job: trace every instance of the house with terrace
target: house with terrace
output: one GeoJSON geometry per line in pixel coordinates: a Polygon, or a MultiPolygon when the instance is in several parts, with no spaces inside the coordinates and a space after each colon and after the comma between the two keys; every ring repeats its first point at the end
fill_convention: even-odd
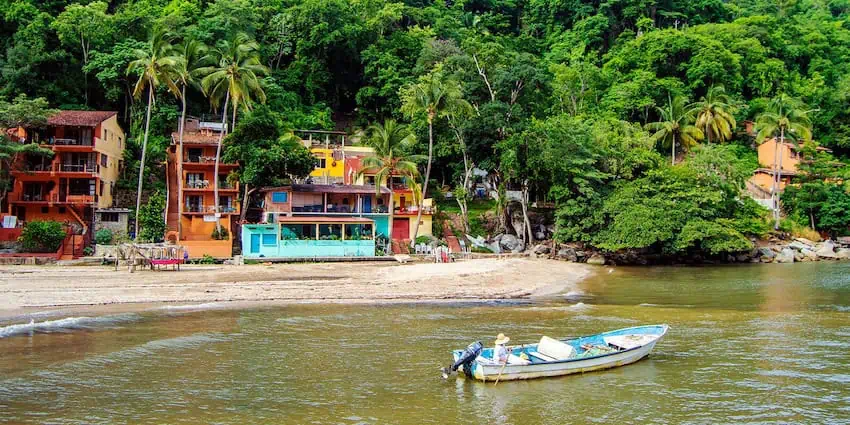
{"type": "Polygon", "coordinates": [[[244,258],[303,258],[318,257],[373,256],[387,248],[378,244],[389,235],[392,217],[388,205],[392,192],[386,187],[377,188],[373,185],[294,184],[287,186],[262,189],[262,217],[259,223],[242,225],[242,244],[244,258]]]}
{"type": "MultiPolygon", "coordinates": [[[[126,137],[117,120],[117,111],[83,111],[63,110],[48,118],[47,126],[43,128],[15,128],[10,132],[20,143],[37,143],[42,147],[53,151],[53,157],[23,155],[10,172],[13,179],[12,190],[8,195],[7,210],[4,215],[16,216],[17,223],[22,224],[31,221],[55,220],[66,224],[70,233],[85,236],[74,243],[85,245],[93,233],[95,215],[98,210],[112,208],[116,184],[123,161],[126,137]]],[[[81,253],[82,249],[72,251],[81,253]]]]}
{"type": "Polygon", "coordinates": [[[167,169],[166,174],[168,193],[166,212],[166,240],[182,245],[193,259],[208,255],[218,259],[232,256],[233,246],[232,236],[240,213],[238,182],[228,181],[228,176],[239,164],[220,162],[218,166],[218,210],[215,204],[215,165],[217,145],[224,129],[220,122],[208,121],[198,118],[188,118],[183,136],[183,146],[181,151],[179,131],[172,134],[172,142],[167,152],[167,169]],[[224,229],[225,233],[216,231],[216,223],[224,229]]]}

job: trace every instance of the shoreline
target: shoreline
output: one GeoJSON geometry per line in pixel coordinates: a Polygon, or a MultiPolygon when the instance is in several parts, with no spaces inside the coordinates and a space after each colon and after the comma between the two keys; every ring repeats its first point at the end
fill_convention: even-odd
{"type": "Polygon", "coordinates": [[[216,304],[214,308],[258,308],[268,306],[300,304],[354,304],[477,303],[544,298],[575,288],[578,282],[592,275],[597,267],[553,260],[522,258],[469,260],[446,264],[424,263],[339,263],[226,266],[210,265],[188,266],[179,271],[138,271],[134,273],[101,266],[75,267],[45,266],[26,267],[18,266],[0,267],[0,321],[55,309],[64,314],[74,312],[135,312],[184,304],[176,307],[192,310],[192,305],[216,304]]]}

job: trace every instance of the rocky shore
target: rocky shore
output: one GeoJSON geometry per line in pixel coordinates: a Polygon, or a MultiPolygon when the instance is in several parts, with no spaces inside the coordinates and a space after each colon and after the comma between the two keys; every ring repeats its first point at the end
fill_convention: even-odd
{"type": "Polygon", "coordinates": [[[492,239],[474,238],[473,245],[486,248],[496,253],[525,253],[531,257],[552,259],[571,262],[601,265],[701,264],[744,263],[786,263],[820,261],[850,260],[850,238],[840,238],[836,241],[815,242],[804,238],[794,238],[782,239],[774,238],[764,241],[754,241],[756,247],[747,252],[711,256],[698,254],[670,256],[647,250],[631,250],[616,252],[603,252],[577,243],[558,244],[551,240],[541,241],[526,249],[521,240],[512,235],[499,235],[492,239]]]}

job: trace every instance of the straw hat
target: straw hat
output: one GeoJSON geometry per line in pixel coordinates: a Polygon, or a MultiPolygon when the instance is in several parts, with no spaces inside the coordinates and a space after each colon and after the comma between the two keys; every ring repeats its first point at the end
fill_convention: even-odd
{"type": "Polygon", "coordinates": [[[505,344],[510,341],[510,338],[504,335],[503,333],[499,333],[496,339],[495,344],[497,345],[501,345],[505,344]]]}

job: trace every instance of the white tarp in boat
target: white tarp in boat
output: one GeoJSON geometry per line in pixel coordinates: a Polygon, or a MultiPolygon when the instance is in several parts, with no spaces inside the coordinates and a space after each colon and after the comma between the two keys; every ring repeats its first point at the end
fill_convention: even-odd
{"type": "Polygon", "coordinates": [[[604,337],[605,343],[614,345],[623,349],[629,349],[641,346],[651,342],[658,337],[658,335],[638,334],[632,334],[630,335],[626,335],[608,336],[604,337]]]}

